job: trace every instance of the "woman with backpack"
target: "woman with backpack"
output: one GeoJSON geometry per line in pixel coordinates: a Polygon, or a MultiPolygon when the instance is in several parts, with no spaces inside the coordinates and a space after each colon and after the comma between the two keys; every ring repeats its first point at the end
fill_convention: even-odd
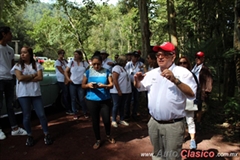
{"type": "Polygon", "coordinates": [[[78,50],[77,50],[75,51],[74,52],[74,60],[73,60],[68,63],[64,73],[66,80],[66,82],[64,83],[68,84],[69,82],[69,89],[70,93],[72,110],[74,114],[73,117],[73,119],[77,120],[79,118],[77,114],[78,111],[76,107],[76,100],[78,96],[78,99],[82,108],[82,112],[83,112],[85,118],[88,118],[86,105],[85,102],[85,91],[82,87],[82,82],[84,73],[89,66],[89,64],[85,61],[83,59],[83,55],[82,51],[78,50]]]}

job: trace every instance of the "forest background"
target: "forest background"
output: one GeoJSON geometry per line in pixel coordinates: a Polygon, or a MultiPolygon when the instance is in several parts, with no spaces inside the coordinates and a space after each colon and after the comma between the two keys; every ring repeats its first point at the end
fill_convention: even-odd
{"type": "MultiPolygon", "coordinates": [[[[0,25],[6,25],[10,26],[13,33],[14,40],[18,41],[19,48],[17,48],[16,53],[20,53],[20,46],[27,45],[33,47],[36,56],[45,56],[53,59],[57,59],[57,50],[61,48],[65,50],[68,57],[72,57],[74,50],[81,49],[89,60],[95,50],[106,50],[113,60],[115,53],[120,55],[137,50],[141,50],[144,59],[152,46],[158,45],[165,41],[171,41],[177,48],[178,52],[178,56],[185,55],[194,63],[195,53],[202,50],[205,54],[206,65],[210,68],[214,78],[214,84],[213,91],[211,95],[211,108],[207,111],[212,113],[205,120],[209,122],[215,122],[222,125],[227,130],[226,134],[239,138],[240,118],[240,33],[239,28],[240,18],[240,0],[145,0],[119,0],[116,5],[111,5],[104,1],[97,3],[93,0],[83,0],[79,3],[66,0],[56,0],[55,3],[43,3],[38,0],[0,0],[0,25]]],[[[11,47],[15,47],[15,43],[11,43],[11,47]]]]}

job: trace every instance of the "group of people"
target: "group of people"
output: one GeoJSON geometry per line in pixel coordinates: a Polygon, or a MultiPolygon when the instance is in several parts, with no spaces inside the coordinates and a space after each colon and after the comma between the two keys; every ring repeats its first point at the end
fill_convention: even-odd
{"type": "MultiPolygon", "coordinates": [[[[140,51],[136,51],[123,55],[116,55],[114,61],[107,57],[110,55],[105,51],[96,51],[91,58],[91,64],[83,60],[83,52],[79,50],[74,51],[74,59],[68,63],[64,58],[65,52],[62,48],[58,52],[58,58],[55,63],[57,80],[62,92],[64,105],[66,109],[66,113],[73,115],[73,119],[78,119],[78,109],[76,106],[76,99],[78,99],[81,106],[85,118],[88,118],[88,113],[90,113],[92,120],[92,125],[96,140],[93,146],[94,149],[98,149],[101,145],[100,126],[100,114],[102,117],[106,134],[106,139],[111,143],[115,143],[115,139],[111,137],[111,125],[116,128],[120,124],[128,127],[129,123],[125,120],[132,117],[135,121],[138,117],[139,96],[140,92],[146,93],[149,112],[151,116],[148,124],[150,140],[154,148],[153,155],[153,159],[160,159],[165,155],[161,153],[176,151],[179,155],[168,155],[169,159],[180,159],[180,153],[185,133],[185,117],[187,118],[188,130],[191,137],[190,149],[196,149],[195,135],[194,110],[185,111],[186,105],[198,105],[197,118],[197,128],[201,120],[201,109],[206,103],[212,88],[212,76],[208,68],[203,64],[205,56],[203,52],[198,52],[195,57],[196,65],[191,69],[191,64],[187,57],[180,57],[175,65],[176,54],[175,47],[171,42],[166,42],[158,46],[154,46],[151,52],[147,56],[147,66],[143,62],[140,51]]],[[[0,27],[0,109],[3,107],[3,93],[5,94],[9,120],[12,127],[12,135],[28,135],[26,145],[31,146],[35,143],[32,136],[30,121],[31,113],[31,106],[33,106],[42,126],[45,144],[52,144],[52,139],[48,131],[47,119],[43,108],[39,81],[43,79],[42,66],[34,60],[32,48],[26,46],[22,47],[19,62],[14,65],[13,60],[14,50],[6,43],[11,41],[12,35],[9,27],[0,27]],[[13,73],[17,78],[16,88],[16,92],[18,100],[21,105],[23,113],[23,123],[25,130],[17,126],[12,105],[14,93],[14,86],[13,73]]],[[[0,128],[0,139],[4,139],[5,135],[0,128]]]]}
{"type": "MultiPolygon", "coordinates": [[[[40,121],[44,134],[44,144],[48,145],[52,144],[52,139],[49,133],[48,128],[48,124],[46,116],[44,110],[41,95],[40,85],[39,81],[43,80],[43,67],[37,62],[34,59],[33,49],[29,47],[25,46],[21,48],[20,59],[18,63],[14,64],[14,50],[7,43],[12,41],[12,35],[10,27],[4,26],[0,28],[0,112],[3,106],[3,96],[5,96],[5,100],[7,111],[8,116],[12,130],[11,135],[15,136],[18,135],[27,135],[26,146],[34,146],[34,141],[31,128],[31,121],[32,105],[40,121]],[[16,91],[16,96],[18,101],[21,106],[23,115],[23,123],[25,130],[19,127],[18,127],[15,116],[13,104],[15,97],[14,91],[16,91]],[[17,79],[15,81],[14,75],[17,79]],[[15,86],[16,90],[13,90],[15,86]]],[[[0,141],[7,137],[0,127],[0,141]]]]}

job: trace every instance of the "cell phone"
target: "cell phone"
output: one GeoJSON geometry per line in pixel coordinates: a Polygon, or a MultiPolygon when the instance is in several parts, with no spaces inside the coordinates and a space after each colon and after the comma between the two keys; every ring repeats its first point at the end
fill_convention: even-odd
{"type": "Polygon", "coordinates": [[[97,83],[96,82],[92,82],[94,88],[97,88],[97,83]]]}

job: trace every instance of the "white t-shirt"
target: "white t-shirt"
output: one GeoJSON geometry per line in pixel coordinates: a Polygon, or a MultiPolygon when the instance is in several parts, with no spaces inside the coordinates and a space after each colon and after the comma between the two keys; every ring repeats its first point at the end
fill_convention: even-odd
{"type": "Polygon", "coordinates": [[[8,80],[13,79],[12,75],[11,75],[10,71],[12,67],[12,61],[14,58],[14,51],[12,47],[8,46],[9,45],[4,46],[0,44],[0,80],[8,80]]]}
{"type": "MultiPolygon", "coordinates": [[[[40,82],[22,82],[17,80],[16,83],[16,93],[17,97],[30,97],[41,96],[40,82]]],[[[22,68],[20,64],[15,64],[13,68],[11,70],[11,74],[15,74],[15,70],[17,70],[21,71],[23,75],[28,75],[37,73],[37,71],[42,70],[43,70],[43,68],[40,64],[36,62],[36,69],[35,71],[32,67],[32,64],[27,65],[26,63],[25,66],[25,67],[22,71],[22,68]]]]}
{"type": "Polygon", "coordinates": [[[85,61],[80,62],[79,67],[77,63],[77,62],[73,60],[74,61],[70,61],[67,65],[68,68],[69,66],[71,74],[70,78],[74,84],[82,84],[82,81],[84,73],[86,70],[86,68],[90,65],[85,61]]]}
{"type": "MultiPolygon", "coordinates": [[[[117,65],[113,67],[112,72],[112,73],[115,72],[119,74],[118,81],[120,89],[122,93],[131,93],[132,89],[131,88],[131,84],[130,79],[127,73],[123,67],[121,66],[117,65]]],[[[115,84],[111,90],[110,88],[110,93],[118,93],[117,88],[116,90],[115,84]]]]}
{"type": "Polygon", "coordinates": [[[107,64],[109,62],[113,62],[114,64],[114,61],[108,58],[106,58],[102,63],[102,67],[109,70],[110,72],[112,70],[112,66],[107,64]]]}
{"type": "Polygon", "coordinates": [[[58,70],[57,66],[59,66],[64,70],[65,70],[67,65],[67,61],[63,60],[62,61],[58,60],[55,61],[55,65],[56,77],[58,82],[64,82],[64,74],[63,74],[58,70]]]}
{"type": "Polygon", "coordinates": [[[144,73],[143,65],[145,64],[141,63],[143,62],[137,61],[134,66],[132,61],[129,61],[129,63],[128,61],[125,67],[125,68],[127,72],[130,77],[131,82],[135,81],[134,80],[134,76],[137,72],[141,72],[144,73]]]}
{"type": "MultiPolygon", "coordinates": [[[[165,121],[173,119],[185,117],[185,114],[186,98],[190,98],[188,99],[193,100],[196,98],[191,98],[186,96],[176,85],[166,78],[162,76],[161,75],[161,71],[159,67],[157,68],[152,70],[146,73],[146,75],[142,81],[141,82],[141,90],[146,89],[148,92],[148,103],[149,113],[157,120],[161,120],[165,121]]],[[[181,82],[187,84],[196,94],[197,85],[191,72],[185,68],[183,67],[177,66],[174,64],[168,69],[173,72],[174,76],[180,80],[181,82]]]]}

